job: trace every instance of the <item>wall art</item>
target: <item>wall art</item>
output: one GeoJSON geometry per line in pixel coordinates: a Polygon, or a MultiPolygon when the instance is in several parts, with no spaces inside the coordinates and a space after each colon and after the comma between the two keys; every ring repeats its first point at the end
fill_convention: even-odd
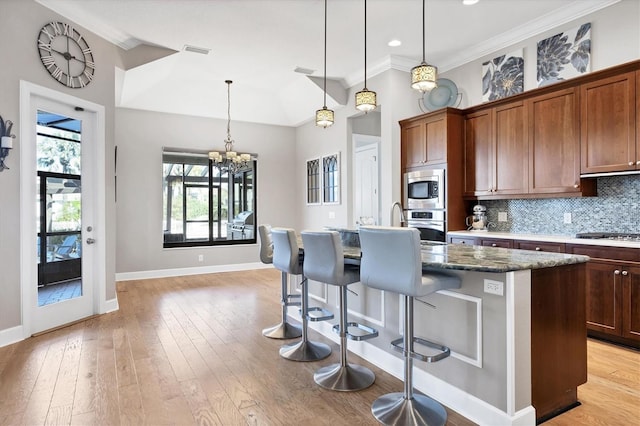
{"type": "Polygon", "coordinates": [[[591,23],[586,23],[578,27],[574,28],[540,41],[537,44],[537,77],[538,87],[579,76],[591,70],[591,23]]]}
{"type": "Polygon", "coordinates": [[[482,64],[482,100],[483,102],[496,100],[523,92],[524,88],[524,65],[523,48],[515,51],[495,58],[482,64]]]}

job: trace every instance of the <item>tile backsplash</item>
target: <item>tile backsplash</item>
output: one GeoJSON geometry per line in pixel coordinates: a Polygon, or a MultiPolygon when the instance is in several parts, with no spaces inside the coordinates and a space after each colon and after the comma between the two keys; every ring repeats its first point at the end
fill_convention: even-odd
{"type": "Polygon", "coordinates": [[[486,205],[489,222],[496,226],[491,226],[489,231],[557,235],[572,235],[582,232],[609,232],[640,233],[640,175],[629,175],[625,176],[597,177],[597,197],[542,199],[522,199],[481,201],[480,204],[486,205]],[[504,222],[498,222],[498,212],[506,212],[508,220],[504,222]],[[564,223],[564,213],[571,213],[571,224],[564,223]]]}

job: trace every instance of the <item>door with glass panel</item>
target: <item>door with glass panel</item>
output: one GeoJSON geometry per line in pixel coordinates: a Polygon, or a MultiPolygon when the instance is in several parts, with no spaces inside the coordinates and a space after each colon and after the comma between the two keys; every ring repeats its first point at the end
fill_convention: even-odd
{"type": "Polygon", "coordinates": [[[89,236],[92,224],[92,194],[84,189],[85,175],[91,171],[88,161],[92,154],[91,139],[85,136],[93,134],[92,123],[81,109],[74,109],[69,106],[42,100],[37,107],[36,142],[36,197],[34,201],[36,213],[36,242],[37,282],[32,284],[38,288],[33,300],[31,332],[36,332],[52,328],[89,316],[93,313],[93,289],[89,277],[92,272],[89,260],[92,251],[86,247],[94,242],[89,236]]]}

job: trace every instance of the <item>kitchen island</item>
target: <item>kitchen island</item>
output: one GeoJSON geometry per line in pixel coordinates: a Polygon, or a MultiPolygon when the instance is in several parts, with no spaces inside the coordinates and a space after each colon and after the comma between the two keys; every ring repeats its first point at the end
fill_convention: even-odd
{"type": "MultiPolygon", "coordinates": [[[[426,244],[422,248],[423,270],[444,270],[461,278],[461,289],[441,291],[421,299],[437,307],[433,309],[422,303],[415,303],[415,334],[451,347],[451,357],[434,364],[415,362],[415,387],[478,424],[532,425],[578,404],[577,387],[587,380],[584,266],[589,257],[572,255],[475,246],[426,244]]],[[[349,341],[349,349],[397,377],[402,377],[402,360],[390,347],[390,342],[402,332],[400,297],[357,284],[349,286],[356,294],[349,294],[349,316],[380,330],[380,337],[363,342],[349,341]]],[[[335,311],[337,307],[335,289],[320,283],[310,283],[310,295],[318,304],[335,311]]],[[[360,247],[345,245],[345,257],[356,263],[360,256],[360,247]]],[[[315,323],[312,328],[337,341],[329,323],[315,323]]],[[[343,236],[343,244],[357,239],[343,236]]]]}

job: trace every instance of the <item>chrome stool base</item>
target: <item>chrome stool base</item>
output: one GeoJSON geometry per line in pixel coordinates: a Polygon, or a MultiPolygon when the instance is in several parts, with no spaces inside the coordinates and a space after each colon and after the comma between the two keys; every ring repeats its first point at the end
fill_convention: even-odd
{"type": "Polygon", "coordinates": [[[418,394],[414,394],[412,399],[405,399],[404,393],[392,393],[381,396],[373,402],[371,412],[378,421],[385,425],[410,425],[441,426],[445,425],[447,418],[447,414],[443,406],[436,401],[426,396],[418,394]]]}
{"type": "Polygon", "coordinates": [[[291,339],[300,337],[302,335],[302,331],[300,327],[291,324],[287,322],[282,322],[276,325],[262,330],[262,335],[269,338],[276,339],[291,339]]]}
{"type": "Polygon", "coordinates": [[[352,364],[342,365],[338,363],[320,368],[314,375],[314,379],[315,383],[324,388],[336,391],[356,391],[364,389],[372,385],[375,380],[375,376],[373,372],[367,368],[359,365],[352,364]]]}
{"type": "Polygon", "coordinates": [[[294,344],[282,346],[279,352],[282,357],[289,360],[305,362],[321,360],[328,357],[331,353],[331,348],[327,345],[323,343],[304,340],[294,344]]]}

